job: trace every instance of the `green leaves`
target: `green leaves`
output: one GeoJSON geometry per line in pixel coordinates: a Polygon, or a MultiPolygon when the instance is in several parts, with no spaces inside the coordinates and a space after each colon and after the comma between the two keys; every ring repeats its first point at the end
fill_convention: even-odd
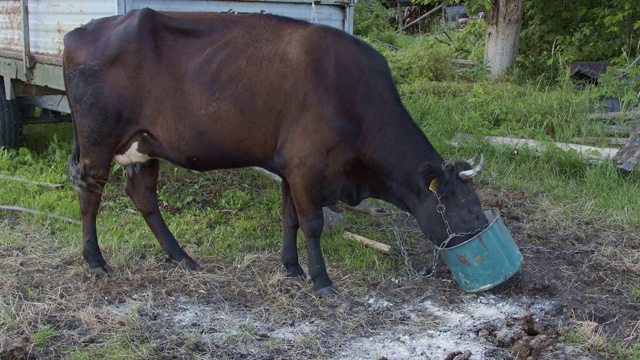
{"type": "Polygon", "coordinates": [[[519,61],[533,75],[548,74],[556,74],[560,67],[572,61],[606,61],[625,53],[634,59],[638,52],[638,34],[633,32],[640,27],[640,8],[637,4],[637,0],[616,0],[605,2],[596,2],[588,0],[570,0],[561,2],[553,0],[525,1],[519,61]],[[561,57],[564,61],[555,61],[561,57]]]}
{"type": "Polygon", "coordinates": [[[355,7],[354,20],[354,34],[361,36],[374,36],[379,33],[382,33],[386,31],[391,31],[391,25],[389,24],[389,20],[393,15],[393,10],[385,8],[379,0],[359,0],[355,7]]]}

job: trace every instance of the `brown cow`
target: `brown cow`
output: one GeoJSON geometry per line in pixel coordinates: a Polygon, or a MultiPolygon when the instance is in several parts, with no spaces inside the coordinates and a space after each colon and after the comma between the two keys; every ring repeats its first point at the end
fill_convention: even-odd
{"type": "Polygon", "coordinates": [[[69,164],[69,176],[78,192],[83,226],[83,255],[93,273],[100,276],[111,271],[99,249],[96,231],[96,217],[112,160],[128,167],[126,189],[167,255],[187,269],[195,269],[196,263],[182,250],[161,217],[156,190],[160,158],[199,171],[235,167],[258,166],[282,176],[283,262],[289,277],[305,277],[297,258],[296,235],[299,227],[305,234],[309,272],[315,293],[328,294],[335,292],[325,267],[320,245],[323,222],[322,208],[339,200],[352,206],[369,197],[382,199],[414,214],[424,234],[438,246],[449,239],[449,246],[465,241],[487,223],[470,180],[482,167],[483,162],[474,170],[466,161],[446,165],[403,106],[384,57],[365,43],[337,29],[275,16],[160,12],[144,9],[118,16],[96,20],[65,35],[64,74],[73,117],[75,145],[69,164]],[[437,194],[427,190],[433,179],[438,180],[437,194]],[[435,209],[440,202],[447,209],[444,217],[435,209]]]}

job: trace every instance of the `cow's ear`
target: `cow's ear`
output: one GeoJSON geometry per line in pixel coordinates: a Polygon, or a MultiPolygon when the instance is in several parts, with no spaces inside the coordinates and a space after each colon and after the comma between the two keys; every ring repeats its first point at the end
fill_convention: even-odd
{"type": "Polygon", "coordinates": [[[425,189],[429,189],[430,191],[435,193],[438,192],[438,186],[444,179],[445,173],[443,169],[439,166],[429,163],[425,163],[420,166],[419,173],[421,184],[425,189]]]}

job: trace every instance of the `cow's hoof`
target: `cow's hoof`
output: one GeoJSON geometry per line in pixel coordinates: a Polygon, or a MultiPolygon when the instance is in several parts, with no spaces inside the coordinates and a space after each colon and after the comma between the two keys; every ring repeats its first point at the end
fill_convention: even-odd
{"type": "Polygon", "coordinates": [[[299,265],[294,265],[296,266],[291,266],[287,268],[286,269],[286,277],[289,278],[295,279],[301,281],[306,281],[307,277],[304,271],[299,265]]]}
{"type": "Polygon", "coordinates": [[[305,273],[296,275],[297,274],[291,274],[287,273],[286,277],[300,282],[304,282],[307,280],[307,276],[304,274],[305,273]]]}
{"type": "Polygon", "coordinates": [[[312,291],[317,295],[322,296],[338,295],[338,291],[331,285],[317,290],[312,291]]]}
{"type": "Polygon", "coordinates": [[[197,268],[197,264],[194,260],[189,257],[185,257],[185,258],[178,262],[179,266],[184,269],[189,270],[194,270],[197,268]]]}
{"type": "Polygon", "coordinates": [[[305,273],[301,269],[299,270],[287,270],[286,277],[289,278],[302,282],[306,281],[307,277],[305,273]]]}
{"type": "Polygon", "coordinates": [[[104,277],[113,272],[112,268],[109,265],[105,264],[104,265],[95,267],[89,268],[90,273],[95,276],[95,277],[100,278],[104,277]]]}

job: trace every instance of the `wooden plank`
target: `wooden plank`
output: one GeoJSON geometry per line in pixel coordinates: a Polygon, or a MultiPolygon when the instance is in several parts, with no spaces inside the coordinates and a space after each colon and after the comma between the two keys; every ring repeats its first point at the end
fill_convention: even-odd
{"type": "MultiPolygon", "coordinates": [[[[64,221],[68,223],[75,224],[82,224],[81,222],[67,217],[64,217],[51,214],[42,212],[36,210],[24,208],[16,206],[10,206],[0,205],[0,210],[12,211],[16,211],[34,214],[39,215],[45,215],[49,218],[52,218],[64,221]]],[[[97,227],[100,229],[104,229],[105,228],[97,227]]]]}
{"type": "Polygon", "coordinates": [[[616,125],[604,124],[600,123],[598,124],[594,124],[594,128],[600,131],[605,134],[614,135],[614,136],[623,137],[628,136],[635,126],[640,125],[640,121],[639,123],[633,123],[629,125],[616,125]]]}
{"type": "MultiPolygon", "coordinates": [[[[599,163],[614,157],[619,150],[618,148],[604,148],[577,144],[556,142],[546,143],[529,139],[508,137],[486,136],[482,138],[494,146],[506,146],[518,149],[527,148],[533,150],[539,154],[551,146],[554,146],[564,151],[576,151],[591,163],[599,163]]],[[[454,145],[457,146],[473,139],[471,135],[457,133],[450,142],[454,145]]]]}
{"type": "Polygon", "coordinates": [[[344,233],[344,237],[361,243],[367,246],[375,249],[387,254],[390,254],[391,250],[391,246],[386,244],[380,243],[362,236],[345,231],[344,233]]]}
{"type": "Polygon", "coordinates": [[[407,24],[400,29],[400,30],[404,30],[413,25],[416,24],[428,16],[441,9],[443,5],[441,4],[440,4],[421,16],[416,19],[408,24],[407,24]]]}
{"type": "Polygon", "coordinates": [[[575,137],[571,140],[575,143],[583,145],[594,145],[600,143],[606,143],[612,145],[616,145],[623,146],[628,140],[624,138],[614,137],[575,137]]]}
{"type": "Polygon", "coordinates": [[[15,181],[25,183],[32,184],[49,187],[52,188],[61,188],[65,186],[62,184],[57,184],[44,182],[34,181],[27,179],[0,174],[0,179],[7,180],[15,181]]]}
{"type": "Polygon", "coordinates": [[[611,120],[621,120],[640,119],[640,111],[628,111],[626,112],[619,112],[597,113],[592,113],[588,115],[588,119],[611,120]]]}

